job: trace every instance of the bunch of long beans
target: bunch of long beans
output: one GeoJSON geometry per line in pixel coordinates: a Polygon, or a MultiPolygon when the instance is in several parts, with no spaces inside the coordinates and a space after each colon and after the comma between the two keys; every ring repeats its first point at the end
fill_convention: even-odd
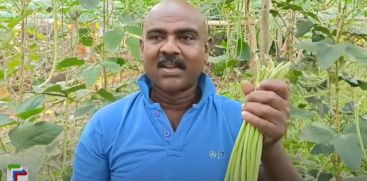
{"type": "MultiPolygon", "coordinates": [[[[263,143],[263,136],[255,127],[244,121],[241,127],[232,152],[225,177],[225,181],[256,181],[258,177],[259,172],[259,168],[261,160],[262,147],[263,143]]],[[[287,73],[289,68],[290,63],[288,61],[287,63],[283,62],[277,65],[276,65],[271,60],[267,66],[258,66],[256,77],[254,82],[256,86],[263,80],[268,79],[283,79],[287,73]]]]}

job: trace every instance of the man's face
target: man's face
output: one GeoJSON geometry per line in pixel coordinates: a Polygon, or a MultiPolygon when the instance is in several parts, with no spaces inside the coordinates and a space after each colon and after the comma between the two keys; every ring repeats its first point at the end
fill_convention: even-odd
{"type": "Polygon", "coordinates": [[[208,45],[206,35],[205,26],[200,20],[200,18],[193,14],[192,10],[185,7],[180,7],[180,5],[172,5],[163,9],[158,8],[152,11],[148,16],[144,25],[144,33],[141,44],[141,51],[144,64],[144,68],[147,75],[152,82],[152,86],[168,93],[185,90],[196,85],[198,78],[202,71],[207,58],[208,45]]]}

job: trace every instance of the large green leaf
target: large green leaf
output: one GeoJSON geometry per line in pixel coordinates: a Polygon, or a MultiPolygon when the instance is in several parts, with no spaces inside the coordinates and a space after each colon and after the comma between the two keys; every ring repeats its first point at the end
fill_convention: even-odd
{"type": "Polygon", "coordinates": [[[129,33],[133,34],[137,36],[142,37],[143,33],[143,31],[141,27],[137,26],[125,26],[124,29],[126,31],[129,33]]]}
{"type": "Polygon", "coordinates": [[[18,151],[22,149],[25,149],[35,145],[46,145],[50,143],[61,133],[63,129],[61,126],[51,123],[43,121],[35,123],[27,122],[17,127],[16,127],[9,132],[9,136],[11,141],[18,151]]]}
{"type": "Polygon", "coordinates": [[[98,79],[101,73],[101,69],[100,65],[89,65],[82,73],[82,77],[85,81],[86,87],[89,88],[95,84],[95,83],[98,79]]]}
{"type": "Polygon", "coordinates": [[[312,97],[308,97],[304,99],[311,104],[316,106],[318,112],[321,117],[325,117],[331,110],[328,104],[326,103],[321,99],[315,96],[310,96],[312,97]]]}
{"type": "Polygon", "coordinates": [[[33,11],[29,10],[25,10],[25,12],[21,15],[17,17],[17,18],[10,21],[8,25],[9,29],[11,29],[15,27],[17,25],[25,18],[33,13],[33,11]]]}
{"type": "Polygon", "coordinates": [[[11,124],[15,122],[15,121],[4,115],[0,114],[0,128],[2,126],[11,124]]]}
{"type": "Polygon", "coordinates": [[[297,23],[297,28],[296,37],[298,37],[302,36],[310,31],[313,26],[313,25],[312,21],[308,20],[299,20],[297,23]]]}
{"type": "Polygon", "coordinates": [[[111,61],[102,61],[101,64],[107,72],[115,73],[119,73],[121,70],[121,68],[119,64],[111,61]]]}
{"type": "Polygon", "coordinates": [[[242,37],[237,40],[237,46],[236,44],[237,49],[236,50],[236,54],[237,58],[241,61],[248,61],[250,57],[250,50],[248,44],[245,42],[244,41],[242,37]]]}
{"type": "Polygon", "coordinates": [[[316,144],[311,151],[311,154],[324,154],[328,155],[334,153],[334,149],[332,145],[320,144],[316,144]]]}
{"type": "Polygon", "coordinates": [[[50,84],[48,85],[44,86],[46,87],[41,87],[37,86],[33,87],[33,90],[37,93],[43,94],[44,93],[60,93],[64,94],[63,93],[61,85],[57,84],[50,84]]]}
{"type": "Polygon", "coordinates": [[[122,40],[124,33],[124,32],[118,29],[114,29],[114,30],[109,31],[104,34],[104,39],[105,49],[109,51],[116,51],[120,44],[122,40]]]}
{"type": "Polygon", "coordinates": [[[353,58],[359,63],[366,65],[367,65],[367,50],[366,48],[362,48],[352,44],[347,44],[346,49],[346,53],[353,58]]]}
{"type": "MultiPolygon", "coordinates": [[[[10,154],[6,154],[0,155],[0,170],[1,170],[5,173],[6,173],[7,167],[10,164],[19,164],[23,166],[28,168],[28,179],[31,181],[40,180],[37,176],[46,157],[46,151],[45,146],[41,145],[43,146],[35,146],[31,148],[27,149],[23,152],[14,153],[10,154]]],[[[2,179],[0,176],[0,180],[6,181],[6,175],[7,174],[3,174],[2,179]]]]}
{"type": "Polygon", "coordinates": [[[356,171],[358,170],[362,163],[361,149],[357,140],[357,138],[356,134],[345,134],[347,135],[341,134],[343,135],[340,135],[334,140],[332,144],[333,144],[335,151],[341,158],[344,163],[353,170],[356,171]]]}
{"type": "Polygon", "coordinates": [[[319,123],[313,123],[301,131],[300,138],[303,140],[308,141],[314,143],[320,144],[321,143],[325,144],[329,143],[338,136],[338,133],[334,130],[326,125],[319,123]]]}
{"type": "Polygon", "coordinates": [[[79,84],[81,85],[70,86],[72,87],[67,87],[63,89],[63,92],[67,95],[74,92],[84,89],[86,89],[86,85],[84,84],[79,84]]]}
{"type": "Polygon", "coordinates": [[[109,61],[119,64],[121,66],[122,66],[127,62],[124,58],[118,57],[112,57],[108,58],[104,61],[109,61]]]}
{"type": "Polygon", "coordinates": [[[75,57],[71,58],[67,58],[63,60],[57,64],[57,69],[61,70],[62,69],[74,66],[80,66],[84,64],[85,63],[84,60],[79,59],[75,57]]]}
{"type": "Polygon", "coordinates": [[[26,119],[43,111],[44,107],[43,106],[45,99],[46,99],[45,96],[40,95],[38,96],[33,96],[29,98],[16,107],[16,114],[19,118],[26,119]]]}
{"type": "Polygon", "coordinates": [[[140,59],[140,48],[139,39],[131,36],[126,39],[126,43],[129,49],[133,55],[136,61],[139,61],[140,59]]]}
{"type": "Polygon", "coordinates": [[[309,51],[315,54],[317,58],[317,63],[321,68],[326,69],[327,69],[335,63],[341,56],[345,55],[346,44],[341,44],[335,45],[331,44],[327,41],[321,41],[319,42],[307,42],[296,44],[295,47],[309,51]]]}
{"type": "Polygon", "coordinates": [[[88,9],[92,9],[97,7],[99,2],[101,1],[99,0],[80,0],[80,2],[83,7],[83,8],[88,9]]]}
{"type": "Polygon", "coordinates": [[[74,113],[76,118],[79,118],[88,114],[91,114],[95,112],[93,111],[95,111],[97,107],[96,104],[88,103],[87,103],[82,106],[78,107],[75,111],[75,113],[74,113]]]}
{"type": "MultiPolygon", "coordinates": [[[[359,123],[359,127],[363,143],[365,148],[367,148],[367,121],[366,121],[362,119],[361,119],[359,123]]],[[[356,124],[354,123],[349,123],[351,124],[347,124],[342,131],[343,134],[356,134],[357,132],[356,128],[356,124]]]]}
{"type": "Polygon", "coordinates": [[[98,90],[97,93],[99,95],[105,99],[105,100],[110,101],[111,101],[111,102],[116,100],[115,96],[113,94],[102,88],[103,89],[98,90]]]}

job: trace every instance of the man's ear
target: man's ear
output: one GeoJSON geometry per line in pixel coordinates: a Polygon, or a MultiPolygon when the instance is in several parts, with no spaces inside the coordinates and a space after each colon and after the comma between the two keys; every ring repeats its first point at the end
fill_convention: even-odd
{"type": "Polygon", "coordinates": [[[211,38],[208,38],[208,41],[207,39],[204,45],[204,50],[206,55],[205,58],[205,65],[208,61],[208,58],[209,54],[210,44],[212,40],[211,38]]]}
{"type": "Polygon", "coordinates": [[[144,43],[142,39],[142,38],[139,39],[140,49],[140,54],[142,55],[144,47],[144,43]]]}

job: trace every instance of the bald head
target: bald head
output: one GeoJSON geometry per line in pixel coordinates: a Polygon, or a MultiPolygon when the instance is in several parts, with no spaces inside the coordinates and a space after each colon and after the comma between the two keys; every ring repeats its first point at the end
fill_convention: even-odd
{"type": "MultiPolygon", "coordinates": [[[[204,17],[199,10],[186,1],[184,0],[164,0],[157,4],[149,11],[144,20],[144,33],[146,32],[147,28],[148,27],[152,24],[156,22],[165,18],[173,17],[175,16],[187,18],[193,23],[198,24],[201,32],[203,36],[207,39],[208,31],[207,24],[204,17]]],[[[177,21],[181,20],[178,17],[177,21]]]]}

